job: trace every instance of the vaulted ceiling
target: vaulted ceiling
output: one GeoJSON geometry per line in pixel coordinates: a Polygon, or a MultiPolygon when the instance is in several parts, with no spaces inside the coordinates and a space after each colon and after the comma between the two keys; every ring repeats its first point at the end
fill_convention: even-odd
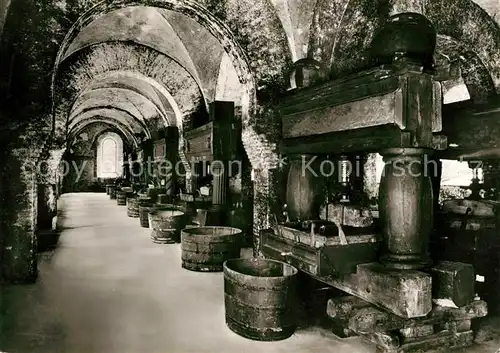
{"type": "MultiPolygon", "coordinates": [[[[493,18],[499,7],[492,6],[490,0],[401,0],[373,3],[360,0],[236,0],[215,1],[209,0],[185,1],[161,0],[111,0],[96,4],[77,22],[58,56],[55,95],[56,119],[63,134],[73,136],[73,130],[95,121],[109,121],[128,129],[131,134],[150,136],[161,126],[173,125],[185,128],[207,121],[207,104],[215,100],[230,100],[248,108],[251,84],[260,92],[275,86],[282,90],[295,83],[289,79],[293,63],[305,58],[314,59],[322,65],[317,77],[324,80],[363,68],[367,61],[366,53],[376,28],[391,14],[410,11],[424,13],[434,24],[439,35],[435,61],[444,65],[451,60],[460,62],[464,79],[473,102],[481,102],[500,92],[500,28],[493,18]],[[241,51],[235,54],[234,42],[241,51]]],[[[242,142],[261,141],[260,151],[273,149],[271,141],[276,137],[275,125],[269,115],[242,110],[246,125],[242,142]]]]}
{"type": "Polygon", "coordinates": [[[241,86],[231,61],[219,41],[202,26],[192,19],[180,13],[153,7],[135,6],[122,8],[102,15],[83,28],[76,36],[62,55],[59,88],[64,99],[60,99],[58,107],[58,120],[66,119],[66,134],[73,135],[73,128],[99,121],[118,122],[135,134],[143,133],[144,137],[150,137],[152,132],[165,125],[185,126],[193,114],[204,115],[207,120],[207,104],[215,100],[231,100],[237,103],[241,100],[241,86]]]}

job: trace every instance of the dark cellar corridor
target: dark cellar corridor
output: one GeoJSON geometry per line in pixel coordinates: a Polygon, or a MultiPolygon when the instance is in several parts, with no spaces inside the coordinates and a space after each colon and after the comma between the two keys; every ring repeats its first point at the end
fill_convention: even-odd
{"type": "Polygon", "coordinates": [[[302,331],[289,340],[278,342],[254,342],[238,336],[225,327],[224,316],[223,276],[219,273],[210,274],[190,272],[181,268],[180,245],[163,246],[150,242],[150,230],[138,227],[136,219],[127,218],[124,209],[118,207],[103,194],[67,194],[62,197],[63,229],[56,249],[40,255],[40,277],[35,285],[27,287],[10,287],[3,293],[0,350],[10,353],[57,353],[61,352],[82,353],[161,353],[212,353],[254,352],[258,350],[271,353],[285,352],[366,353],[375,351],[358,340],[343,342],[316,330],[302,331]]]}

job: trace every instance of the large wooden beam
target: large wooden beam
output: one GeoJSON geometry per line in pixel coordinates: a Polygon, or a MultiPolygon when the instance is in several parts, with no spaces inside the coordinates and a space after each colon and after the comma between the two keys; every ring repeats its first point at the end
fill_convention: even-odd
{"type": "Polygon", "coordinates": [[[473,299],[475,295],[474,287],[475,279],[475,275],[473,266],[469,264],[459,263],[455,262],[443,261],[434,266],[430,271],[433,277],[433,299],[441,303],[446,304],[453,305],[457,307],[462,307],[470,303],[473,299]]]}
{"type": "MultiPolygon", "coordinates": [[[[359,152],[376,153],[384,149],[401,147],[400,148],[418,147],[412,141],[412,134],[407,131],[401,131],[397,125],[392,124],[384,125],[353,130],[327,133],[318,135],[296,138],[291,138],[282,140],[280,148],[281,153],[286,155],[307,153],[320,155],[328,151],[341,151],[344,153],[359,152]]],[[[446,136],[439,134],[434,134],[431,143],[428,147],[437,150],[442,150],[446,149],[448,145],[446,136]]]]}
{"type": "Polygon", "coordinates": [[[289,138],[316,135],[332,132],[344,131],[389,124],[395,124],[401,129],[405,129],[405,122],[403,118],[403,102],[402,91],[399,89],[393,92],[380,96],[365,99],[359,102],[352,102],[340,105],[311,110],[299,114],[295,114],[288,116],[283,119],[283,138],[289,138]]]}
{"type": "Polygon", "coordinates": [[[338,278],[316,278],[319,280],[375,305],[381,307],[394,314],[403,318],[414,318],[426,316],[432,309],[432,280],[431,275],[418,271],[406,270],[408,271],[391,270],[378,263],[357,265],[357,273],[338,278]]]}
{"type": "Polygon", "coordinates": [[[440,153],[441,158],[445,159],[468,160],[496,159],[500,158],[500,99],[495,99],[487,104],[479,106],[463,105],[454,105],[443,110],[443,134],[447,136],[450,148],[440,153]]]}
{"type": "Polygon", "coordinates": [[[432,77],[426,74],[409,70],[392,70],[374,69],[317,87],[303,90],[283,99],[279,108],[282,116],[284,140],[282,146],[282,154],[295,154],[308,153],[317,154],[340,151],[345,153],[362,151],[367,152],[375,152],[389,148],[420,148],[443,149],[443,139],[432,135],[442,130],[441,111],[442,100],[440,83],[434,81],[432,77]]]}

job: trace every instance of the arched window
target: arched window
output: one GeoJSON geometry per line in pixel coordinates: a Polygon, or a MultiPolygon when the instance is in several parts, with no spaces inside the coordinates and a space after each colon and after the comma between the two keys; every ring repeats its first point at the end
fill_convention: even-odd
{"type": "Polygon", "coordinates": [[[123,141],[118,134],[109,132],[99,137],[97,148],[97,177],[104,179],[122,177],[123,149],[123,141]]]}

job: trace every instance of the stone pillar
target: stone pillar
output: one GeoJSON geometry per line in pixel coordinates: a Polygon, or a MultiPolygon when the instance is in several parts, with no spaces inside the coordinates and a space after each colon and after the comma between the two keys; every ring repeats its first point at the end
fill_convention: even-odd
{"type": "Polygon", "coordinates": [[[37,230],[51,230],[53,226],[53,219],[57,213],[56,189],[55,191],[56,186],[52,184],[43,183],[38,185],[38,205],[37,230]]]}
{"type": "Polygon", "coordinates": [[[252,172],[254,196],[253,211],[254,215],[253,220],[253,256],[257,258],[263,256],[261,252],[260,245],[261,240],[260,235],[261,231],[269,228],[271,224],[270,221],[270,213],[271,213],[269,200],[270,194],[270,185],[269,170],[255,169],[252,172]]]}
{"type": "Polygon", "coordinates": [[[13,151],[9,157],[3,160],[2,166],[0,186],[2,205],[0,205],[1,213],[0,232],[1,236],[0,243],[0,282],[17,283],[31,283],[35,281],[37,276],[37,243],[35,234],[37,214],[37,189],[36,172],[33,167],[35,165],[34,160],[26,156],[30,153],[23,149],[13,151]]]}
{"type": "Polygon", "coordinates": [[[380,218],[384,240],[384,253],[381,260],[387,267],[397,269],[421,269],[430,265],[429,248],[429,243],[433,225],[433,195],[431,179],[428,174],[428,170],[424,163],[424,149],[409,148],[407,149],[395,149],[387,150],[381,153],[384,157],[385,166],[380,185],[379,198],[379,208],[380,218]]]}

